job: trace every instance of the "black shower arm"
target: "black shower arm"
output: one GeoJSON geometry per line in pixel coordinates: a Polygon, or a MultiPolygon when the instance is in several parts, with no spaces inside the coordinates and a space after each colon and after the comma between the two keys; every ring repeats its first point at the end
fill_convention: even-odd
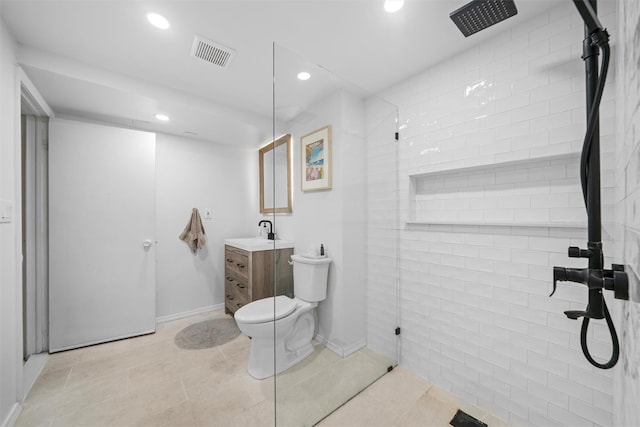
{"type": "Polygon", "coordinates": [[[591,34],[598,30],[602,30],[603,27],[598,18],[595,12],[587,0],[573,0],[573,1],[585,24],[587,28],[589,34],[591,34]]]}
{"type": "Polygon", "coordinates": [[[582,18],[587,29],[587,31],[593,43],[599,46],[609,41],[609,36],[599,20],[594,10],[587,0],[572,0],[582,18]]]}

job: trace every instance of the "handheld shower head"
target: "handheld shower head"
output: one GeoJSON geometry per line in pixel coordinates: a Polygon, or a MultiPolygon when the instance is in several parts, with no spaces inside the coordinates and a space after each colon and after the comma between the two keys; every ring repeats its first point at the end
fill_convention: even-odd
{"type": "Polygon", "coordinates": [[[451,19],[466,37],[504,20],[517,14],[517,10],[513,0],[472,0],[471,2],[449,14],[451,19]]]}

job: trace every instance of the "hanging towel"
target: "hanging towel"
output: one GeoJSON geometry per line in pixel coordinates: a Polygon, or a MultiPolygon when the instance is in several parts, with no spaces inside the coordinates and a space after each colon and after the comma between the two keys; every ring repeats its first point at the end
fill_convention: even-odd
{"type": "Polygon", "coordinates": [[[191,218],[179,238],[187,243],[193,252],[195,253],[197,249],[202,249],[205,245],[205,232],[198,209],[193,208],[191,218]]]}

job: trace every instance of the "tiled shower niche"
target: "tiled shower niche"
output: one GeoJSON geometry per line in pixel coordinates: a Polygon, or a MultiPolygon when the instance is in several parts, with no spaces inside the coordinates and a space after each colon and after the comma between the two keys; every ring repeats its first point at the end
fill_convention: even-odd
{"type": "Polygon", "coordinates": [[[548,227],[586,227],[586,217],[579,176],[579,154],[570,154],[523,160],[420,174],[410,176],[410,199],[408,225],[447,224],[501,226],[548,227]]]}

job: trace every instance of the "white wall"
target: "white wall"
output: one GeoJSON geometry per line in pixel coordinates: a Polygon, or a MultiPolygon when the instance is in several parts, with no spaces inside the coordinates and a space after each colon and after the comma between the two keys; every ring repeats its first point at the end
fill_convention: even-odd
{"type": "MultiPolygon", "coordinates": [[[[586,234],[575,157],[580,150],[585,128],[584,68],[582,58],[583,23],[571,2],[566,2],[538,17],[521,17],[521,24],[379,94],[400,107],[400,216],[403,221],[400,242],[402,364],[440,386],[516,425],[612,425],[612,372],[592,368],[581,354],[579,338],[580,323],[566,318],[562,311],[586,308],[587,291],[582,285],[562,284],[550,299],[552,266],[583,266],[584,261],[566,258],[567,246],[585,246],[586,234]]],[[[605,220],[612,220],[615,70],[611,72],[601,111],[605,220]]],[[[607,360],[611,352],[607,329],[600,323],[590,328],[590,347],[594,356],[607,360]]],[[[616,23],[614,2],[600,2],[600,18],[614,35],[616,23]]],[[[369,159],[369,167],[384,165],[384,149],[369,159]]],[[[382,201],[389,189],[382,185],[380,195],[370,188],[369,195],[382,201]]],[[[382,245],[370,240],[369,253],[383,252],[382,245]]],[[[605,235],[605,253],[611,262],[611,238],[605,235]]],[[[369,293],[383,294],[384,289],[370,289],[369,293]]],[[[371,329],[377,320],[372,317],[368,324],[371,329]]]]}
{"type": "Polygon", "coordinates": [[[365,310],[366,278],[364,273],[366,266],[366,177],[364,130],[364,106],[359,98],[346,92],[338,91],[308,107],[303,116],[304,122],[293,121],[287,125],[279,126],[278,133],[291,132],[293,140],[293,213],[289,215],[277,215],[275,219],[278,238],[296,241],[295,253],[318,251],[321,243],[333,261],[330,267],[327,299],[318,305],[318,338],[339,355],[347,355],[365,345],[365,310]],[[332,190],[302,192],[300,177],[300,137],[328,124],[332,125],[332,190]]]}
{"type": "Polygon", "coordinates": [[[162,134],[157,134],[157,225],[157,317],[164,319],[214,306],[224,307],[224,239],[253,235],[255,228],[254,220],[258,205],[257,189],[258,175],[257,150],[238,149],[232,146],[162,134]],[[178,239],[190,217],[193,208],[199,208],[206,234],[206,247],[193,254],[187,244],[178,239]],[[211,220],[204,219],[204,208],[211,208],[214,216],[211,220]]]}
{"type": "Polygon", "coordinates": [[[256,150],[248,149],[166,134],[158,133],[156,139],[156,315],[157,321],[165,321],[212,309],[218,309],[224,307],[224,239],[251,235],[255,231],[254,220],[258,204],[257,190],[258,176],[258,164],[256,150]],[[191,216],[192,208],[197,208],[201,215],[206,234],[206,247],[193,254],[188,245],[179,238],[191,216]],[[207,208],[212,210],[212,220],[205,219],[205,212],[207,208]]]}
{"type": "Polygon", "coordinates": [[[19,155],[19,134],[20,106],[16,72],[15,43],[0,15],[0,200],[8,201],[14,208],[14,219],[9,223],[0,223],[0,426],[9,425],[19,412],[17,402],[19,374],[22,368],[19,364],[22,350],[18,334],[21,330],[21,292],[19,270],[19,259],[21,250],[20,239],[20,209],[19,188],[20,182],[19,155]]]}
{"type": "Polygon", "coordinates": [[[626,270],[630,280],[630,302],[619,302],[616,306],[616,323],[620,340],[621,352],[620,361],[614,372],[613,425],[620,426],[640,426],[640,412],[638,405],[640,398],[640,145],[640,3],[632,1],[618,0],[618,16],[617,49],[615,59],[617,74],[616,178],[615,183],[616,219],[615,223],[616,239],[616,261],[626,263],[626,270]]]}

